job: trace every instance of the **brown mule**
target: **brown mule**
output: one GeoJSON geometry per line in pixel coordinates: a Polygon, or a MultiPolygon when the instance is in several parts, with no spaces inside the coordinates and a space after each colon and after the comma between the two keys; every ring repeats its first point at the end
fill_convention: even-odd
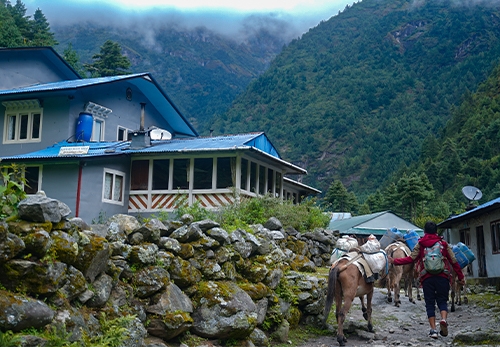
{"type": "MultiPolygon", "coordinates": [[[[400,283],[401,279],[405,278],[405,290],[408,294],[410,302],[415,303],[412,292],[412,286],[414,274],[414,265],[413,263],[401,266],[396,266],[393,264],[389,264],[387,273],[385,268],[379,281],[379,287],[383,288],[387,288],[388,292],[387,297],[388,302],[392,302],[392,290],[394,293],[394,302],[395,306],[399,307],[401,303],[400,296],[400,283]]],[[[403,242],[395,242],[387,246],[385,250],[388,256],[395,258],[402,258],[408,256],[411,252],[409,248],[403,242]]]]}
{"type": "Polygon", "coordinates": [[[327,295],[324,312],[323,326],[325,325],[334,299],[336,304],[337,336],[337,340],[340,346],[344,346],[347,341],[343,331],[343,324],[355,297],[359,297],[362,304],[363,316],[368,322],[368,331],[373,332],[373,326],[371,321],[372,309],[372,300],[374,287],[373,283],[366,283],[365,279],[356,264],[350,263],[347,259],[341,258],[330,267],[328,282],[327,295]],[[363,298],[366,294],[366,307],[365,309],[363,298]]]}
{"type": "MultiPolygon", "coordinates": [[[[468,303],[468,299],[466,295],[466,285],[465,283],[463,287],[459,283],[458,276],[452,268],[451,289],[451,306],[450,311],[454,313],[456,309],[455,304],[460,305],[462,304],[462,292],[463,290],[464,297],[463,301],[466,305],[468,303]]],[[[462,270],[465,279],[467,272],[467,267],[464,267],[462,270]]]]}

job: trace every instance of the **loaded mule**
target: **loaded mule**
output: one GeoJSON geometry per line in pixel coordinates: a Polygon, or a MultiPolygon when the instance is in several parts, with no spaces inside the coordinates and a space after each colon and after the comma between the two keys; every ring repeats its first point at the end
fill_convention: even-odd
{"type": "MultiPolygon", "coordinates": [[[[329,271],[327,295],[324,312],[323,324],[325,327],[334,299],[336,304],[335,313],[337,324],[337,340],[340,346],[344,346],[347,341],[343,331],[343,325],[346,317],[355,298],[359,297],[361,301],[363,316],[368,321],[368,331],[373,332],[373,327],[371,319],[372,311],[372,304],[375,276],[380,270],[373,271],[374,267],[370,266],[365,258],[365,254],[370,255],[368,252],[364,252],[360,249],[352,249],[349,253],[343,255],[333,263],[329,271]],[[366,307],[365,307],[363,298],[366,294],[366,307]]],[[[379,250],[378,253],[382,253],[383,265],[384,267],[387,261],[385,253],[379,250]]]]}

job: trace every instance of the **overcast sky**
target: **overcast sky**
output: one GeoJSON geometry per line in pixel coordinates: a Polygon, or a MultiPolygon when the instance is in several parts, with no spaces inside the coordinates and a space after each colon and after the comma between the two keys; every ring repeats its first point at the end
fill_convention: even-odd
{"type": "Polygon", "coordinates": [[[347,4],[352,4],[353,0],[187,0],[24,0],[28,15],[32,16],[37,8],[41,9],[51,25],[70,24],[82,21],[90,21],[120,23],[127,25],[138,25],[131,20],[141,18],[141,25],[154,25],[154,23],[174,21],[176,25],[183,24],[189,27],[203,25],[211,29],[229,32],[242,29],[235,29],[244,21],[248,26],[248,18],[252,18],[253,23],[258,16],[260,22],[267,20],[285,22],[290,26],[289,30],[295,35],[306,32],[311,28],[337,14],[339,10],[343,10],[347,4]],[[146,15],[148,20],[143,20],[146,15]]]}

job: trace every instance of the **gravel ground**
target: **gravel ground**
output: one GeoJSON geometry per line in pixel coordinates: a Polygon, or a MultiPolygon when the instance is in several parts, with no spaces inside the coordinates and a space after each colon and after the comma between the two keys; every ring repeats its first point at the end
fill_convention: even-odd
{"type": "MultiPolygon", "coordinates": [[[[446,346],[455,345],[454,338],[460,334],[471,334],[479,335],[487,331],[500,332],[500,323],[498,312],[482,307],[469,298],[469,303],[456,306],[456,311],[448,314],[449,335],[445,337],[440,336],[437,340],[427,337],[430,329],[423,300],[412,304],[402,293],[401,298],[402,303],[399,308],[386,301],[387,290],[376,288],[373,300],[373,308],[372,321],[374,328],[374,333],[368,333],[366,321],[363,319],[359,299],[356,300],[347,317],[344,329],[347,339],[346,346],[364,346],[368,344],[373,347],[396,346],[446,346]]],[[[299,347],[329,347],[338,346],[335,328],[331,326],[332,336],[320,336],[295,346],[299,347]]],[[[500,346],[499,342],[489,346],[500,346]]],[[[435,317],[440,318],[439,311],[435,317]]],[[[495,301],[499,299],[497,294],[495,301]]]]}

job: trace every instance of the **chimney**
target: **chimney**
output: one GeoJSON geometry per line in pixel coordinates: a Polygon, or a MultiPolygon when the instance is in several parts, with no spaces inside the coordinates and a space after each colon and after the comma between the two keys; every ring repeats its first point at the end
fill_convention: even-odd
{"type": "Polygon", "coordinates": [[[140,103],[141,107],[140,124],[139,130],[138,131],[134,131],[131,142],[130,149],[140,149],[145,148],[151,146],[151,140],[148,132],[144,130],[145,107],[146,103],[140,103]]]}

